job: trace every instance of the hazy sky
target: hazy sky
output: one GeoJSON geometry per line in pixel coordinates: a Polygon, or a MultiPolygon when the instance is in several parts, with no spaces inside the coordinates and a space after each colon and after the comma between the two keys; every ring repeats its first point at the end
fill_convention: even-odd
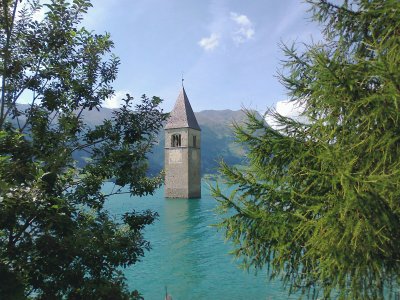
{"type": "Polygon", "coordinates": [[[256,0],[250,1],[234,0],[94,0],[84,25],[98,33],[109,32],[115,44],[115,54],[121,58],[120,72],[115,85],[118,97],[127,91],[137,97],[144,93],[150,96],[156,95],[164,99],[163,107],[168,111],[172,108],[180,90],[182,73],[184,77],[184,85],[194,111],[210,109],[239,109],[243,106],[263,111],[277,102],[287,98],[286,92],[275,77],[280,66],[280,60],[284,58],[278,44],[282,41],[289,44],[293,41],[301,42],[320,39],[319,27],[310,20],[309,6],[300,0],[256,0]]]}
{"type": "MultiPolygon", "coordinates": [[[[93,6],[89,11],[84,24],[87,28],[97,33],[109,32],[115,44],[114,53],[122,59],[118,78],[114,85],[117,92],[117,98],[129,92],[137,98],[144,93],[150,96],[155,95],[164,99],[163,108],[167,111],[171,110],[180,91],[182,72],[184,77],[184,85],[194,111],[210,109],[239,109],[243,106],[261,111],[287,98],[286,92],[275,77],[280,66],[280,60],[284,58],[278,43],[309,42],[312,37],[315,41],[320,39],[320,31],[316,23],[310,21],[309,5],[300,0],[109,0],[92,0],[93,6]]],[[[108,105],[115,105],[118,101],[113,100],[108,105]]]]}

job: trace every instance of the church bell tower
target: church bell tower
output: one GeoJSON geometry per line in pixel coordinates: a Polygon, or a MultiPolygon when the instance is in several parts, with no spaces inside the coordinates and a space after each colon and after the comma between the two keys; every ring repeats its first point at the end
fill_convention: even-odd
{"type": "Polygon", "coordinates": [[[201,176],[200,169],[201,165],[200,146],[201,130],[199,126],[186,94],[184,87],[182,85],[182,89],[179,95],[165,127],[165,197],[170,198],[201,198],[201,176]]]}

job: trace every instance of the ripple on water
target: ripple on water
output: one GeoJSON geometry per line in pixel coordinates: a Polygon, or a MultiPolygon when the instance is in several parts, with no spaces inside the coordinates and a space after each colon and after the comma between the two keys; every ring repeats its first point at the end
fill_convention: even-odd
{"type": "MultiPolygon", "coordinates": [[[[163,194],[163,189],[158,189],[154,195],[140,198],[123,195],[113,198],[105,204],[112,214],[120,215],[127,211],[150,209],[159,213],[159,219],[145,230],[145,238],[151,242],[152,250],[146,253],[141,262],[125,270],[130,288],[139,290],[143,295],[145,299],[163,299],[166,285],[174,300],[199,299],[255,299],[288,299],[287,292],[282,290],[280,282],[267,282],[265,273],[261,272],[256,276],[238,268],[238,263],[227,253],[231,250],[230,243],[225,243],[222,233],[217,231],[215,227],[209,226],[218,222],[218,216],[213,212],[217,202],[209,195],[209,190],[203,186],[202,199],[164,199],[163,194]]],[[[106,185],[105,189],[111,187],[106,185]]]]}

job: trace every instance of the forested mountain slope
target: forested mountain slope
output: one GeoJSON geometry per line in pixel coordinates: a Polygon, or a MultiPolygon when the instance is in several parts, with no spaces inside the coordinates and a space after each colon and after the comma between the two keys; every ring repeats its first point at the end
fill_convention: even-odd
{"type": "MultiPolygon", "coordinates": [[[[195,113],[198,122],[201,129],[201,144],[202,166],[202,174],[212,174],[217,172],[219,162],[222,159],[229,164],[240,164],[243,159],[243,150],[239,145],[234,142],[232,122],[242,123],[245,117],[244,111],[220,110],[206,110],[195,113]]],[[[158,143],[154,147],[151,153],[149,153],[149,169],[150,173],[155,174],[161,171],[164,165],[164,130],[159,133],[158,143]]],[[[94,110],[84,112],[84,122],[91,127],[101,124],[106,119],[111,119],[113,110],[106,108],[101,108],[100,111],[94,110]]],[[[90,160],[87,153],[83,152],[77,152],[74,156],[77,160],[79,165],[83,165],[85,162],[90,160]]],[[[19,109],[23,110],[28,107],[24,105],[19,105],[19,109]]]]}

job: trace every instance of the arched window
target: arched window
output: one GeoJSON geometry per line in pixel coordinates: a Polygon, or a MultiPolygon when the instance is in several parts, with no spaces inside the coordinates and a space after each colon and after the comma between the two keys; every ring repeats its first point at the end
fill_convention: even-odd
{"type": "Polygon", "coordinates": [[[181,145],[181,134],[173,134],[171,137],[171,147],[180,147],[181,145]]]}

